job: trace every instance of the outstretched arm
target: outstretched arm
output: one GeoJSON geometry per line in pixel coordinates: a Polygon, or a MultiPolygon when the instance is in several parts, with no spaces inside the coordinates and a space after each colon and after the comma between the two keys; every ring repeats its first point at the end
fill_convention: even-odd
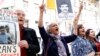
{"type": "Polygon", "coordinates": [[[76,36],[77,34],[77,27],[80,15],[83,8],[82,2],[81,1],[78,13],[75,15],[73,23],[73,30],[74,28],[73,32],[76,36]]]}
{"type": "Polygon", "coordinates": [[[43,13],[45,9],[43,8],[45,7],[43,3],[40,7],[40,12],[38,24],[38,27],[43,27],[43,13]]]}
{"type": "Polygon", "coordinates": [[[43,3],[42,4],[40,7],[40,12],[38,24],[39,32],[43,40],[44,44],[47,43],[50,36],[49,33],[48,35],[45,29],[44,30],[43,21],[43,13],[45,9],[43,8],[45,7],[43,3]]]}

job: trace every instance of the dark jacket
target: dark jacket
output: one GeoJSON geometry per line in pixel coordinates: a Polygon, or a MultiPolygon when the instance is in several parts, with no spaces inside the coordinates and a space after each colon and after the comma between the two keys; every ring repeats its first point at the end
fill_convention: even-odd
{"type": "MultiPolygon", "coordinates": [[[[40,27],[39,29],[41,37],[42,37],[44,45],[43,54],[43,56],[59,56],[58,51],[57,45],[54,38],[56,37],[51,36],[47,33],[46,32],[44,28],[45,27],[40,27]]],[[[73,34],[69,36],[61,36],[61,40],[63,43],[66,49],[67,56],[71,56],[70,55],[67,44],[68,43],[76,39],[77,37],[77,36],[73,34]]]]}
{"type": "Polygon", "coordinates": [[[23,31],[24,31],[23,34],[24,36],[23,37],[24,39],[22,40],[26,40],[28,42],[29,46],[29,48],[27,50],[26,48],[27,56],[36,56],[36,53],[38,53],[40,49],[38,40],[36,34],[35,30],[28,28],[24,28],[23,31]]]}

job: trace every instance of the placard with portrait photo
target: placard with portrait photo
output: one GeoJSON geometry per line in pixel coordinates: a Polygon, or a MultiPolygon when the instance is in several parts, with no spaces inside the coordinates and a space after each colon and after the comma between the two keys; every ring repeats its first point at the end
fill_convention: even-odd
{"type": "Polygon", "coordinates": [[[19,26],[17,17],[13,12],[13,11],[6,9],[0,9],[0,48],[1,52],[0,50],[0,56],[20,56],[20,47],[18,45],[19,40],[20,42],[20,36],[19,32],[20,34],[19,30],[19,26]]]}
{"type": "Polygon", "coordinates": [[[71,0],[56,0],[57,9],[58,17],[59,18],[63,20],[69,19],[72,15],[71,15],[73,12],[72,7],[71,0]]]}

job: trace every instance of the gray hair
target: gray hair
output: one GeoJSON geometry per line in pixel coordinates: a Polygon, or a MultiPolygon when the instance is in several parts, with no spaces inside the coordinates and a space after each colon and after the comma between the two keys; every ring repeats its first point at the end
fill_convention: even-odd
{"type": "Polygon", "coordinates": [[[48,24],[46,28],[47,32],[47,33],[51,34],[52,32],[51,33],[51,28],[53,24],[57,24],[58,26],[58,23],[54,22],[50,23],[49,26],[48,24]]]}
{"type": "Polygon", "coordinates": [[[51,30],[50,32],[51,26],[53,24],[48,24],[50,25],[47,25],[46,29],[47,33],[51,34],[51,30]]]}

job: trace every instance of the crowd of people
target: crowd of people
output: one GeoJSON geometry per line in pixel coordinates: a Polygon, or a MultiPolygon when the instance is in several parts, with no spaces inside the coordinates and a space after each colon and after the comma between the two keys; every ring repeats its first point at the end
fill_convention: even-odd
{"type": "MultiPolygon", "coordinates": [[[[45,5],[43,4],[39,7],[40,11],[40,13],[38,21],[38,26],[39,32],[41,36],[41,37],[43,40],[43,51],[41,55],[42,56],[71,56],[67,43],[68,43],[72,42],[71,43],[72,56],[100,56],[100,42],[98,40],[99,37],[98,36],[100,36],[100,34],[99,32],[97,36],[96,37],[95,32],[93,29],[87,29],[85,32],[85,29],[83,25],[82,24],[78,24],[79,18],[82,11],[83,7],[82,3],[80,3],[80,6],[78,11],[74,18],[73,25],[73,33],[71,35],[67,36],[60,36],[59,31],[59,27],[57,23],[55,22],[53,22],[47,26],[47,28],[45,29],[43,24],[44,20],[43,18],[45,9],[45,5]]],[[[28,27],[24,27],[25,14],[24,11],[20,10],[16,10],[16,14],[18,18],[20,33],[20,40],[19,44],[18,44],[21,49],[20,48],[21,52],[21,56],[36,56],[36,55],[40,50],[40,48],[38,38],[36,33],[35,30],[28,27]]],[[[1,30],[1,26],[0,28],[1,30]]]]}
{"type": "MultiPolygon", "coordinates": [[[[43,24],[43,18],[44,14],[43,16],[45,9],[45,5],[43,4],[39,7],[40,9],[40,13],[39,17],[38,26],[41,37],[43,40],[43,49],[42,56],[70,56],[70,54],[67,44],[68,43],[72,42],[71,43],[72,56],[95,56],[99,55],[100,56],[100,43],[97,39],[94,31],[92,30],[94,29],[87,29],[85,32],[85,29],[83,25],[82,24],[78,24],[79,19],[81,12],[83,8],[82,2],[81,4],[80,2],[80,6],[78,11],[74,18],[73,25],[73,33],[71,35],[67,36],[60,36],[59,33],[59,28],[57,23],[55,22],[53,22],[47,26],[46,31],[43,24]]],[[[23,11],[19,10],[15,11],[17,12],[18,19],[20,28],[20,33],[21,37],[20,35],[21,39],[20,37],[21,41],[19,42],[19,46],[21,49],[21,53],[22,55],[20,56],[36,56],[36,53],[38,53],[40,49],[38,39],[36,35],[35,30],[28,28],[26,28],[23,26],[25,18],[25,13],[23,11]]],[[[98,36],[100,35],[99,33],[98,36]]]]}

